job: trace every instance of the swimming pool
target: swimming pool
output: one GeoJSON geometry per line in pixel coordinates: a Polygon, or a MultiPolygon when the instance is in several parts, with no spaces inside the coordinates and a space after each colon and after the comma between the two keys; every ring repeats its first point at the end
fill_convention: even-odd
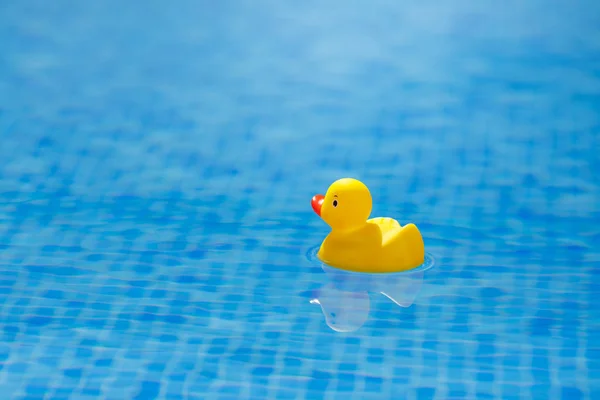
{"type": "MultiPolygon", "coordinates": [[[[600,312],[596,306],[600,261],[600,8],[591,0],[571,6],[557,2],[509,1],[504,9],[476,1],[374,2],[308,1],[301,4],[242,0],[234,2],[182,1],[172,7],[160,2],[3,2],[0,14],[0,197],[0,392],[5,399],[569,399],[600,399],[600,312]],[[377,287],[344,286],[309,256],[328,231],[310,207],[310,198],[344,175],[365,181],[374,196],[374,214],[417,224],[435,261],[410,297],[393,301],[377,287]],[[319,295],[339,309],[319,307],[319,295]],[[331,329],[326,317],[346,318],[331,329]]],[[[401,298],[412,285],[396,287],[401,298]]]]}

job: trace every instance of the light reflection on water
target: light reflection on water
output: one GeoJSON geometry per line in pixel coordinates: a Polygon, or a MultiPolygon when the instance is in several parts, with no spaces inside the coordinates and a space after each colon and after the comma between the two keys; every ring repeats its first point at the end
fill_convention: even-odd
{"type": "Polygon", "coordinates": [[[424,264],[412,270],[396,273],[374,274],[350,272],[332,267],[320,261],[317,256],[318,246],[308,251],[307,256],[312,265],[319,265],[326,274],[328,283],[310,293],[310,302],[320,306],[328,326],[335,331],[342,332],[350,332],[358,330],[367,321],[370,310],[370,293],[383,295],[400,307],[410,307],[416,300],[420,292],[426,271],[434,266],[435,260],[431,254],[426,253],[424,264]]]}

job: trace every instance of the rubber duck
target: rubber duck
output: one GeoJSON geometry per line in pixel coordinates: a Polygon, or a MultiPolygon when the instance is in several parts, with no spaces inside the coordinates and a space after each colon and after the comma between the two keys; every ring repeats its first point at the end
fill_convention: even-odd
{"type": "Polygon", "coordinates": [[[318,258],[327,265],[341,269],[357,272],[378,273],[385,273],[405,271],[413,269],[424,263],[425,255],[423,238],[418,228],[412,222],[403,226],[394,219],[385,217],[369,218],[372,210],[372,196],[366,185],[357,179],[349,178],[342,178],[331,184],[324,196],[319,194],[314,196],[311,202],[313,209],[332,230],[323,241],[317,254],[318,258]]]}

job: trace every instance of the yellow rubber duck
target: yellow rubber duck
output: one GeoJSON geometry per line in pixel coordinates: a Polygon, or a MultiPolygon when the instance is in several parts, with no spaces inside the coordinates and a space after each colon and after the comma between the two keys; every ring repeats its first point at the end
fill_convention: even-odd
{"type": "Polygon", "coordinates": [[[341,269],[358,272],[381,273],[397,272],[411,270],[424,263],[425,254],[423,238],[417,227],[412,223],[402,226],[395,219],[382,217],[369,219],[372,209],[372,198],[368,187],[357,179],[344,178],[336,181],[329,187],[325,195],[315,195],[312,199],[312,206],[315,212],[331,227],[331,231],[323,242],[317,255],[322,262],[341,269]]]}

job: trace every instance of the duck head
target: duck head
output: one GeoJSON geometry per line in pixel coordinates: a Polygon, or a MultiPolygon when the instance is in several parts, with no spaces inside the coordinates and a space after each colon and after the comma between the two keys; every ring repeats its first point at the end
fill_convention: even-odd
{"type": "Polygon", "coordinates": [[[364,225],[370,215],[372,208],[372,198],[369,189],[361,182],[352,178],[344,178],[336,181],[329,187],[325,195],[315,195],[312,200],[312,206],[314,211],[318,215],[335,231],[350,231],[359,228],[364,225]]]}

